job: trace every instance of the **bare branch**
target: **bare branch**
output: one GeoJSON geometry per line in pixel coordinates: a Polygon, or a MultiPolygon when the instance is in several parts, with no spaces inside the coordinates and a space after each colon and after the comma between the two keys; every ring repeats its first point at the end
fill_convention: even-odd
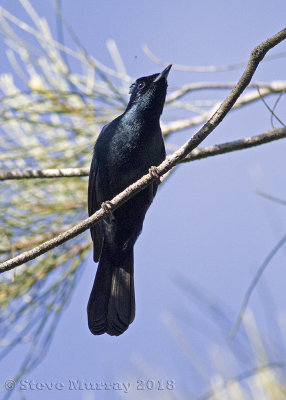
{"type": "MultiPolygon", "coordinates": [[[[286,138],[286,129],[281,128],[279,129],[273,129],[262,134],[253,136],[238,140],[210,146],[202,148],[196,148],[179,163],[184,163],[227,153],[250,148],[272,142],[281,139],[286,138]]],[[[89,176],[89,168],[65,168],[61,169],[24,170],[15,170],[3,172],[0,172],[0,180],[9,180],[32,179],[38,178],[45,179],[71,177],[85,177],[89,176]]]]}
{"type": "MultiPolygon", "coordinates": [[[[259,45],[252,51],[248,64],[243,74],[235,87],[213,115],[201,129],[188,141],[180,148],[157,167],[158,176],[162,176],[179,163],[195,148],[213,131],[224,118],[235,103],[240,95],[248,85],[255,71],[267,52],[286,38],[286,28],[259,45]]],[[[29,251],[23,253],[7,261],[0,264],[0,272],[4,272],[35,258],[53,248],[80,234],[86,230],[101,219],[108,215],[102,208],[90,217],[82,221],[67,231],[29,251]]],[[[109,212],[112,212],[124,203],[130,198],[148,185],[155,179],[152,174],[148,173],[136,182],[131,185],[122,192],[113,198],[110,202],[109,212]]]]}
{"type": "Polygon", "coordinates": [[[50,178],[73,177],[81,177],[89,175],[89,168],[64,168],[62,169],[54,169],[32,170],[15,170],[3,172],[0,172],[0,180],[16,180],[20,179],[43,178],[50,178]]]}
{"type": "MultiPolygon", "coordinates": [[[[168,96],[166,100],[166,105],[178,99],[191,92],[202,90],[220,90],[231,89],[235,87],[236,83],[229,83],[207,82],[198,82],[182,86],[181,88],[173,92],[168,96]]],[[[247,88],[255,88],[259,87],[261,89],[265,89],[271,93],[277,93],[282,91],[286,89],[286,81],[274,81],[269,83],[253,83],[249,84],[247,88]]]]}
{"type": "Polygon", "coordinates": [[[195,149],[180,162],[183,163],[200,159],[227,153],[235,151],[247,149],[253,147],[271,142],[279,139],[286,138],[286,129],[283,128],[279,129],[275,129],[262,134],[238,140],[217,145],[210,146],[203,148],[199,148],[195,149]]]}
{"type": "MultiPolygon", "coordinates": [[[[168,124],[162,125],[162,129],[164,137],[168,137],[171,133],[186,129],[195,126],[199,125],[207,121],[216,110],[219,104],[213,107],[214,108],[192,118],[183,119],[172,122],[168,124]]],[[[260,96],[256,89],[240,97],[232,108],[234,110],[246,105],[255,101],[260,100],[260,96]]],[[[269,87],[265,86],[260,91],[261,96],[265,97],[272,94],[276,93],[280,93],[286,90],[286,83],[283,81],[277,81],[272,83],[269,87]]]]}

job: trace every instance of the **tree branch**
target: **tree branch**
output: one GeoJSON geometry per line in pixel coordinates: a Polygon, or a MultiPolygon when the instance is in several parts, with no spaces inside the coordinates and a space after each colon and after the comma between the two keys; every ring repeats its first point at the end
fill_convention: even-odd
{"type": "Polygon", "coordinates": [[[195,149],[180,162],[183,163],[205,158],[235,151],[242,150],[250,148],[284,138],[286,138],[286,128],[281,128],[279,129],[275,129],[262,134],[238,140],[217,145],[210,146],[203,148],[199,148],[195,149]]]}
{"type": "MultiPolygon", "coordinates": [[[[213,115],[201,129],[188,141],[180,148],[157,167],[158,174],[162,176],[179,163],[211,133],[225,117],[249,83],[255,71],[267,52],[286,38],[286,28],[259,45],[252,51],[248,64],[238,83],[213,115]]],[[[148,173],[136,182],[131,185],[111,200],[109,210],[104,211],[102,207],[90,217],[82,221],[74,227],[52,239],[47,241],[36,247],[0,264],[0,272],[4,272],[35,258],[53,248],[78,235],[100,220],[107,216],[110,211],[112,212],[148,185],[155,179],[153,174],[148,173]]]]}
{"type": "MultiPolygon", "coordinates": [[[[279,129],[273,129],[262,134],[253,136],[238,140],[196,149],[195,149],[183,159],[180,163],[184,163],[231,152],[250,148],[272,142],[281,139],[286,138],[286,128],[281,128],[279,129]]],[[[39,178],[45,179],[71,177],[85,177],[89,176],[89,168],[64,168],[60,169],[27,170],[15,170],[4,172],[0,172],[0,181],[7,180],[36,179],[39,178]]]]}

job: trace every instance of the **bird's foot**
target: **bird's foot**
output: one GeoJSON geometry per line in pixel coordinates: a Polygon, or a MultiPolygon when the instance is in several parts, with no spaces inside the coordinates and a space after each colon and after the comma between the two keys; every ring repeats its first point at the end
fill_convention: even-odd
{"type": "Polygon", "coordinates": [[[108,215],[111,221],[114,221],[115,219],[115,218],[112,212],[112,203],[110,201],[106,201],[102,203],[101,207],[103,208],[104,212],[106,212],[108,215]]]}
{"type": "Polygon", "coordinates": [[[155,166],[151,166],[149,169],[149,173],[154,180],[159,184],[161,183],[159,172],[157,167],[155,166]]]}

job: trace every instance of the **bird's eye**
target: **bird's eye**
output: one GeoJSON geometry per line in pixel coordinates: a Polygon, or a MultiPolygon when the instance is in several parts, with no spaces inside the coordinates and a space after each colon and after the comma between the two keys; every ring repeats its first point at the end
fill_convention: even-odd
{"type": "Polygon", "coordinates": [[[143,89],[145,86],[145,82],[140,82],[138,86],[139,89],[143,89]]]}

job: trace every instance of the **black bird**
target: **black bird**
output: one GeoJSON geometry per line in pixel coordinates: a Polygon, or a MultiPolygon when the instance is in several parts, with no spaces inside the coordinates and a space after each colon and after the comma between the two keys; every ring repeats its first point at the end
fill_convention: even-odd
{"type": "MultiPolygon", "coordinates": [[[[90,170],[88,193],[88,210],[90,216],[100,208],[101,204],[111,199],[149,171],[152,166],[157,166],[164,160],[166,155],[159,120],[163,110],[167,88],[167,77],[172,65],[170,65],[160,73],[138,79],[130,87],[130,99],[125,112],[108,124],[104,126],[96,142],[90,170]]],[[[145,214],[157,192],[158,182],[153,182],[121,206],[108,218],[100,222],[91,228],[91,233],[94,249],[94,261],[99,263],[95,279],[87,308],[89,329],[95,335],[106,333],[117,336],[123,333],[134,320],[135,314],[133,251],[134,244],[142,229],[145,214]]]]}

